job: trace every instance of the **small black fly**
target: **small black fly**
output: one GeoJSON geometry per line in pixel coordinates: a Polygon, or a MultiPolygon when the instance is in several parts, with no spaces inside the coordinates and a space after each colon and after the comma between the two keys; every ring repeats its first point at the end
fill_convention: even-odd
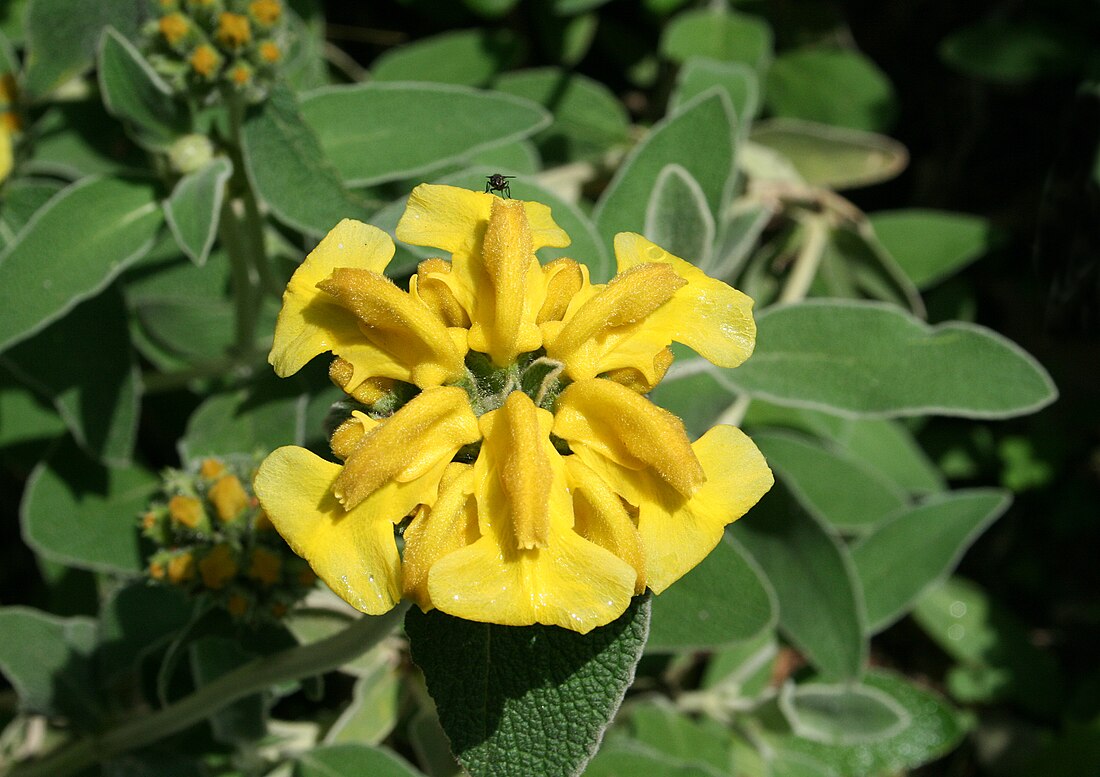
{"type": "Polygon", "coordinates": [[[486,177],[485,193],[499,193],[505,200],[511,196],[509,180],[516,177],[495,173],[486,177]]]}

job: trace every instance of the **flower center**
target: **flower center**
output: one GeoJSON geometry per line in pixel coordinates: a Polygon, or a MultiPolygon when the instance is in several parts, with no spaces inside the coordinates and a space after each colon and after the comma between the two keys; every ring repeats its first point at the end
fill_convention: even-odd
{"type": "Polygon", "coordinates": [[[564,374],[564,364],[546,356],[544,350],[540,350],[522,354],[512,363],[504,367],[494,365],[489,355],[471,350],[465,358],[466,375],[458,384],[467,392],[473,412],[478,416],[500,408],[512,392],[519,391],[529,396],[535,405],[552,412],[557,397],[571,382],[564,374]]]}

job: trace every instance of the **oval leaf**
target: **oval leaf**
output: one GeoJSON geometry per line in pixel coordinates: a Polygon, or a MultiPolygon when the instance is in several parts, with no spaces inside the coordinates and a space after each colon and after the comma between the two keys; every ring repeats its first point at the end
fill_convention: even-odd
{"type": "Polygon", "coordinates": [[[520,98],[493,92],[483,92],[459,86],[404,83],[373,83],[350,86],[325,88],[308,94],[302,101],[302,116],[316,133],[325,154],[348,185],[359,186],[415,176],[488,146],[507,143],[528,136],[550,123],[550,116],[541,107],[520,98]],[[371,117],[369,131],[364,131],[363,116],[371,117]]]}
{"type": "Polygon", "coordinates": [[[511,777],[518,774],[536,774],[548,777],[568,777],[579,774],[592,756],[631,682],[647,638],[650,612],[649,597],[636,597],[622,617],[585,635],[553,626],[510,627],[461,620],[435,610],[425,613],[411,608],[405,620],[413,658],[423,671],[454,754],[473,777],[511,777]]]}
{"type": "Polygon", "coordinates": [[[61,445],[50,457],[35,468],[29,477],[20,510],[24,541],[45,557],[74,567],[132,574],[143,568],[144,564],[139,545],[137,519],[159,486],[159,478],[146,470],[137,466],[107,468],[96,465],[73,445],[61,445]]]}
{"type": "Polygon", "coordinates": [[[399,757],[389,751],[360,744],[338,744],[314,748],[298,757],[293,770],[293,777],[362,777],[366,775],[373,777],[421,777],[420,773],[415,770],[399,757]]]}
{"type": "MultiPolygon", "coordinates": [[[[710,92],[679,113],[656,124],[644,141],[633,150],[602,195],[594,213],[596,224],[609,249],[616,233],[637,230],[643,227],[651,194],[663,169],[669,164],[678,164],[697,181],[712,215],[719,213],[725,204],[734,167],[735,124],[728,98],[723,92],[710,92]]],[[[593,282],[603,282],[609,279],[593,277],[593,282]]]]}
{"type": "MultiPolygon", "coordinates": [[[[242,153],[246,169],[256,191],[267,203],[276,217],[290,227],[315,235],[324,235],[343,218],[366,220],[367,214],[362,204],[345,189],[331,163],[325,156],[316,136],[300,114],[295,96],[284,87],[272,90],[267,100],[247,117],[242,135],[242,153]]],[[[355,113],[355,120],[362,136],[361,117],[372,113],[355,113]]]]}
{"type": "Polygon", "coordinates": [[[106,108],[111,114],[128,123],[137,141],[154,149],[165,149],[180,135],[186,133],[190,120],[185,109],[173,98],[171,90],[134,46],[113,28],[108,28],[100,40],[98,62],[99,85],[106,108]]]}
{"type": "Polygon", "coordinates": [[[644,231],[645,236],[674,255],[685,258],[697,266],[708,266],[715,234],[715,221],[708,208],[705,196],[698,182],[680,164],[668,164],[660,171],[647,206],[644,231]]]}
{"type": "Polygon", "coordinates": [[[934,497],[919,506],[906,511],[880,526],[852,547],[852,558],[864,589],[867,623],[871,633],[877,633],[901,618],[926,591],[951,573],[969,547],[1008,507],[1011,501],[1007,492],[992,490],[957,491],[934,497]]]}
{"type": "Polygon", "coordinates": [[[741,62],[751,66],[759,72],[763,72],[770,62],[772,55],[772,32],[768,24],[758,17],[721,10],[699,9],[680,14],[665,28],[660,44],[662,54],[672,60],[681,63],[694,56],[702,56],[717,60],[741,62]]]}
{"type": "Polygon", "coordinates": [[[514,34],[506,29],[473,29],[447,32],[393,48],[378,57],[370,68],[374,83],[401,81],[412,82],[421,81],[479,87],[485,87],[497,73],[514,66],[521,49],[514,34]]]}
{"type": "Polygon", "coordinates": [[[201,169],[186,175],[178,181],[170,197],[164,203],[165,215],[170,228],[179,246],[196,265],[201,266],[205,264],[213,245],[219,222],[220,212],[225,193],[225,186],[232,173],[232,165],[228,158],[219,157],[201,169]]]}
{"type": "Polygon", "coordinates": [[[769,465],[783,473],[785,481],[798,495],[802,504],[827,526],[842,532],[867,531],[886,518],[907,505],[905,494],[892,483],[858,460],[844,452],[795,435],[778,432],[763,433],[755,432],[752,439],[767,458],[769,465]]]}
{"type": "Polygon", "coordinates": [[[867,648],[863,632],[861,593],[846,549],[808,514],[780,481],[746,517],[728,530],[744,546],[763,570],[776,592],[779,603],[779,624],[790,640],[827,678],[855,678],[862,670],[867,648]]]}
{"type": "Polygon", "coordinates": [[[908,209],[880,212],[870,215],[870,221],[877,238],[915,285],[927,289],[982,256],[991,246],[996,237],[987,219],[966,214],[932,210],[908,209]]]}
{"type": "Polygon", "coordinates": [[[757,564],[729,538],[725,539],[694,569],[654,600],[652,620],[647,652],[672,652],[685,649],[709,649],[747,640],[774,626],[777,613],[775,594],[757,564]]]}
{"type": "Polygon", "coordinates": [[[901,416],[931,414],[977,418],[1003,418],[1033,412],[1053,402],[1058,392],[1046,371],[1026,352],[994,331],[958,321],[931,327],[896,308],[867,302],[821,300],[767,309],[758,316],[758,346],[752,359],[737,369],[723,372],[731,385],[779,404],[826,409],[833,413],[852,416],[901,416]]]}
{"type": "Polygon", "coordinates": [[[704,57],[694,56],[687,60],[681,68],[669,104],[669,113],[675,113],[699,95],[715,87],[724,90],[730,99],[734,115],[741,127],[747,129],[759,106],[759,87],[756,71],[747,65],[737,62],[723,62],[704,57]]]}
{"type": "Polygon", "coordinates": [[[897,104],[891,83],[883,72],[869,58],[854,50],[811,47],[785,52],[777,57],[767,76],[766,102],[773,115],[868,131],[882,131],[892,124],[897,112],[897,104]]]}
{"type": "Polygon", "coordinates": [[[908,164],[908,154],[904,146],[887,136],[793,119],[774,119],[754,125],[751,136],[752,141],[779,153],[792,164],[802,178],[809,184],[835,189],[844,189],[870,185],[891,179],[900,173],[908,164]]]}
{"type": "Polygon", "coordinates": [[[828,744],[852,744],[880,741],[903,731],[912,722],[909,713],[889,695],[872,687],[846,684],[840,685],[810,683],[801,685],[788,684],[780,695],[779,706],[797,736],[828,744]]]}

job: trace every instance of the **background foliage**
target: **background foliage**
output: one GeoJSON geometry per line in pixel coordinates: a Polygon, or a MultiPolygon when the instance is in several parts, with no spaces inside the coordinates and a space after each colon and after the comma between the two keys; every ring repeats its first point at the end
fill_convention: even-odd
{"type": "MultiPolygon", "coordinates": [[[[682,416],[694,436],[717,421],[742,421],[777,473],[777,486],[697,570],[653,602],[649,639],[626,700],[585,774],[749,775],[1081,775],[1100,764],[1100,672],[1095,665],[1098,430],[1096,359],[1100,106],[1097,7],[1085,2],[886,3],[647,0],[391,0],[366,4],[294,0],[281,79],[257,106],[179,99],[147,60],[143,1],[10,0],[0,5],[0,73],[8,73],[8,114],[17,117],[14,169],[0,191],[0,663],[0,769],[185,698],[256,657],[321,644],[350,618],[319,591],[284,624],[256,630],[204,612],[169,588],[147,586],[137,524],[166,467],[186,467],[209,455],[256,454],[290,442],[323,450],[327,406],[340,395],[317,365],[281,382],[264,363],[282,281],[337,219],[355,216],[392,231],[411,187],[424,179],[481,189],[489,172],[514,173],[513,196],[546,202],[575,243],[540,256],[584,259],[600,282],[613,275],[612,235],[637,230],[755,297],[760,329],[756,356],[738,370],[717,370],[685,351],[653,398],[682,416]]],[[[433,676],[433,662],[394,636],[320,677],[264,674],[209,720],[156,741],[125,743],[97,769],[108,775],[455,775],[441,721],[472,774],[525,747],[523,739],[484,738],[433,676]]],[[[560,749],[537,766],[565,774],[588,756],[560,749]]],[[[399,246],[393,272],[411,273],[421,249],[399,246]]],[[[626,632],[620,664],[634,662],[626,632]]]]}

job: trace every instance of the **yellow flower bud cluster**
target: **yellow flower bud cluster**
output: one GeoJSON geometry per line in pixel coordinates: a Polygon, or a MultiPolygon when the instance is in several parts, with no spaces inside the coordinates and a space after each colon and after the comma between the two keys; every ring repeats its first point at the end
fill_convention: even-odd
{"type": "Polygon", "coordinates": [[[141,533],[155,548],[148,559],[147,574],[151,579],[178,587],[196,597],[202,597],[225,608],[235,619],[256,623],[281,618],[314,585],[315,577],[308,565],[291,551],[273,527],[250,489],[255,462],[213,458],[206,458],[192,471],[169,470],[164,476],[163,494],[140,518],[141,533]]]}
{"type": "Polygon", "coordinates": [[[150,61],[155,69],[180,91],[206,93],[218,89],[241,92],[253,99],[261,98],[273,80],[277,66],[286,53],[284,0],[158,0],[156,7],[160,15],[147,29],[147,36],[151,43],[150,61]]]}

